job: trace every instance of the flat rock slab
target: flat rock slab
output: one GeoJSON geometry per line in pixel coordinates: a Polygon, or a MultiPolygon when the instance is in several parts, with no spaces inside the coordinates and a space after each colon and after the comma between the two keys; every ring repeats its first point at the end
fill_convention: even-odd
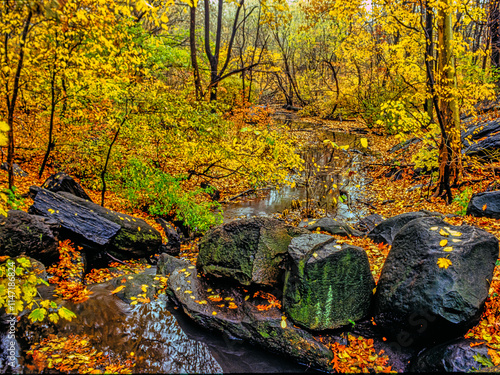
{"type": "Polygon", "coordinates": [[[292,325],[277,307],[272,307],[265,311],[258,311],[259,304],[268,305],[268,301],[257,298],[246,298],[247,294],[243,288],[220,289],[210,284],[205,278],[199,277],[193,265],[174,271],[168,281],[169,291],[176,301],[180,303],[185,313],[195,322],[208,329],[224,332],[232,337],[247,340],[264,348],[284,355],[293,357],[296,361],[307,364],[319,369],[327,370],[331,369],[330,363],[333,358],[333,354],[327,346],[317,340],[309,333],[292,325]]]}
{"type": "Polygon", "coordinates": [[[91,212],[96,214],[105,220],[112,222],[120,227],[120,229],[112,240],[108,250],[111,254],[120,259],[140,258],[155,254],[159,249],[161,245],[161,234],[154,228],[142,219],[138,218],[103,207],[94,203],[75,196],[66,192],[60,192],[59,195],[78,205],[86,208],[91,212]]]}
{"type": "Polygon", "coordinates": [[[71,232],[82,236],[83,238],[99,245],[105,245],[110,243],[113,237],[117,234],[121,227],[117,224],[98,215],[90,210],[86,207],[71,201],[59,194],[43,189],[36,194],[33,205],[29,208],[29,212],[53,219],[63,228],[71,232]]]}
{"type": "Polygon", "coordinates": [[[344,236],[361,236],[364,234],[359,231],[354,229],[350,226],[342,221],[328,217],[324,217],[318,220],[312,220],[305,223],[305,227],[307,230],[314,231],[318,229],[332,234],[344,236]]]}

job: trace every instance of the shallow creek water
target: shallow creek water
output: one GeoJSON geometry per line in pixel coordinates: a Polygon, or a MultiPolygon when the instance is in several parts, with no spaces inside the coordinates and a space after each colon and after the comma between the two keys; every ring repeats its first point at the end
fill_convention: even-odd
{"type": "Polygon", "coordinates": [[[225,223],[235,218],[268,215],[290,209],[293,201],[300,200],[303,208],[307,198],[311,201],[319,200],[321,207],[326,207],[330,216],[339,218],[351,224],[368,215],[367,206],[360,202],[365,194],[370,181],[363,173],[363,168],[366,162],[372,160],[372,156],[366,153],[360,142],[361,135],[323,129],[317,124],[285,120],[283,123],[290,127],[290,131],[310,133],[311,143],[300,152],[301,158],[306,162],[304,171],[293,174],[289,177],[296,182],[296,186],[285,185],[280,188],[271,188],[258,195],[254,193],[223,205],[225,223]],[[340,148],[333,148],[325,139],[335,143],[340,148]],[[341,146],[349,146],[347,150],[340,149],[341,146]],[[333,203],[336,198],[337,204],[333,203]],[[320,168],[318,172],[316,165],[320,168]]]}

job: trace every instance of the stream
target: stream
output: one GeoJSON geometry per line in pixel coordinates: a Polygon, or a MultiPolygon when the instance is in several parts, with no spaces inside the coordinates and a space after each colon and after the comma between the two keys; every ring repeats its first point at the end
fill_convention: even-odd
{"type": "MultiPolygon", "coordinates": [[[[133,373],[291,373],[316,372],[311,369],[243,342],[203,330],[170,303],[164,294],[149,304],[128,305],[111,294],[112,286],[106,283],[88,286],[92,293],[87,301],[79,304],[65,304],[68,308],[76,313],[78,318],[71,322],[60,321],[57,325],[58,335],[85,334],[91,336],[96,349],[112,356],[116,355],[126,358],[131,352],[135,352],[137,360],[133,373]]],[[[372,158],[361,145],[359,135],[325,129],[316,124],[282,121],[291,131],[306,132],[312,137],[308,147],[299,152],[306,163],[304,171],[290,176],[291,181],[295,181],[295,187],[286,186],[268,189],[263,196],[249,195],[223,205],[225,222],[240,217],[281,213],[292,208],[293,202],[300,201],[302,209],[308,205],[325,209],[330,216],[339,218],[351,224],[369,214],[366,206],[357,201],[363,197],[370,181],[363,175],[363,163],[372,158]],[[349,146],[348,150],[332,147],[327,140],[341,146],[349,146]]],[[[16,334],[21,335],[19,352],[28,350],[27,343],[37,343],[51,331],[50,324],[44,322],[19,328],[16,334]]],[[[0,373],[13,371],[6,367],[5,354],[6,337],[4,332],[0,336],[3,352],[0,356],[0,373]]],[[[23,356],[19,356],[16,372],[29,372],[23,356]]],[[[154,267],[147,272],[156,273],[154,267]]]]}

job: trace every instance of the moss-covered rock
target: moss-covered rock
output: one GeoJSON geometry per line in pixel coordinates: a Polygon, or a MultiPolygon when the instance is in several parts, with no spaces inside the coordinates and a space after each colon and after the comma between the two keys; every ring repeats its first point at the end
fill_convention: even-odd
{"type": "Polygon", "coordinates": [[[244,285],[256,284],[265,285],[275,285],[280,279],[282,263],[292,238],[301,234],[308,233],[307,230],[288,226],[276,219],[264,217],[257,217],[249,219],[237,220],[217,227],[209,231],[201,240],[199,246],[199,255],[196,263],[204,273],[220,277],[225,277],[233,279],[244,285]]]}
{"type": "Polygon", "coordinates": [[[310,329],[317,330],[334,329],[365,317],[369,311],[375,283],[370,271],[368,257],[363,249],[345,244],[337,245],[331,236],[313,233],[292,239],[289,247],[290,259],[285,276],[283,307],[286,312],[295,323],[310,329]]]}

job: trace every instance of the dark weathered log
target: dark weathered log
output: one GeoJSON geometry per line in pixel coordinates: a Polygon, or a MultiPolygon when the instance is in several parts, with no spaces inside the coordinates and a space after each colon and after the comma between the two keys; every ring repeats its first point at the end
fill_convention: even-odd
{"type": "Polygon", "coordinates": [[[82,236],[83,238],[99,245],[104,245],[109,244],[115,235],[117,234],[121,227],[117,224],[98,215],[87,208],[79,204],[74,202],[59,194],[41,188],[34,200],[34,204],[30,207],[29,212],[53,219],[59,223],[63,229],[82,236]]]}

